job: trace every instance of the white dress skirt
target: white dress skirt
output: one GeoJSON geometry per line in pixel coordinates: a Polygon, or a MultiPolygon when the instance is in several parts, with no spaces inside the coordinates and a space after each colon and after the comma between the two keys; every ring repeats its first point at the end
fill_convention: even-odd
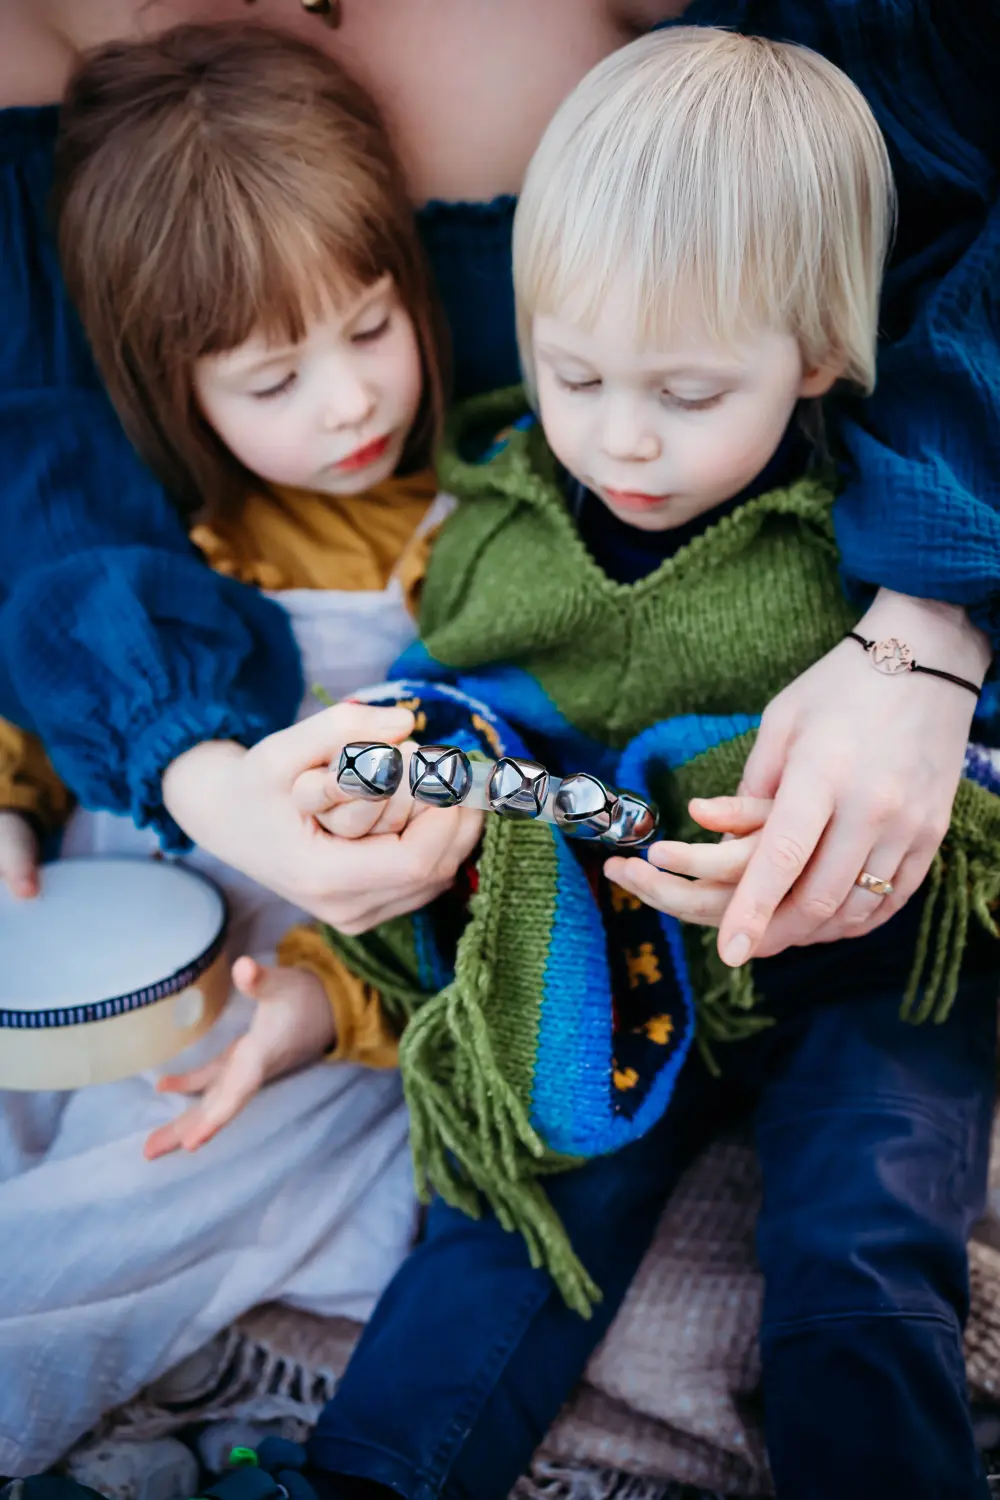
{"type": "MultiPolygon", "coordinates": [[[[150,1131],[184,1109],[189,1100],[155,1093],[156,1071],[70,1093],[0,1093],[0,1475],[25,1476],[48,1468],[106,1411],[126,1401],[257,1303],[281,1301],[321,1314],[365,1319],[412,1243],[416,1219],[404,1106],[397,1074],[319,1063],[267,1086],[229,1126],[198,1151],[145,1161],[142,1147],[150,1131]]],[[[275,596],[290,614],[301,651],[307,688],[319,683],[334,699],[381,678],[415,632],[395,579],[384,592],[287,591],[275,596]]],[[[184,859],[224,888],[230,907],[230,952],[272,961],[276,942],[304,913],[197,850],[184,859]]],[[[122,817],[79,810],[65,834],[64,854],[155,854],[155,838],[122,817]]],[[[213,1056],[247,1027],[252,1004],[234,993],[213,1029],[168,1068],[171,1072],[213,1056]]],[[[320,706],[308,692],[304,713],[320,706]]]]}

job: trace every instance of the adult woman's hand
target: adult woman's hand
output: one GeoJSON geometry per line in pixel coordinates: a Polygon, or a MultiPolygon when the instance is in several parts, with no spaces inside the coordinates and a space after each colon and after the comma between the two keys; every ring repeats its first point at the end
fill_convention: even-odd
{"type": "Polygon", "coordinates": [[[378,833],[359,839],[333,837],[293,796],[293,789],[304,772],[327,767],[346,743],[357,739],[401,743],[413,730],[413,716],[407,711],[344,703],[265,738],[249,750],[228,741],[200,744],[174,760],[163,781],[165,805],[181,827],[197,844],[291,902],[346,933],[356,934],[392,917],[418,909],[447,889],[479,840],[482,815],[467,809],[429,809],[398,832],[378,833]]]}
{"type": "MultiPolygon", "coordinates": [[[[741,791],[749,796],[774,799],[774,807],[719,928],[719,952],[732,966],[794,946],[861,935],[886,922],[918,889],[947,830],[975,705],[971,692],[933,677],[911,673],[891,678],[878,673],[858,643],[846,640],[780,694],[765,712],[757,744],[748,761],[741,791]],[[880,898],[855,886],[863,870],[893,883],[893,894],[880,898]]],[[[988,644],[959,608],[882,592],[857,629],[868,638],[894,636],[912,646],[917,661],[980,682],[991,659],[988,644]]]]}

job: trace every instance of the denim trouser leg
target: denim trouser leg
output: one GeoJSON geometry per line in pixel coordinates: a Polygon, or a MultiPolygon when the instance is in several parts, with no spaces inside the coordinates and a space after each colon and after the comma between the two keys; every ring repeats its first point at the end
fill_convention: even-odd
{"type": "Polygon", "coordinates": [[[756,966],[762,1001],[777,1023],[748,1042],[715,1049],[729,1082],[713,1080],[697,1056],[688,1058],[667,1116],[646,1138],[618,1154],[551,1178],[546,1185],[578,1252],[606,1296],[590,1322],[568,1311],[546,1275],[530,1267],[523,1242],[488,1217],[474,1222],[436,1202],[425,1238],[382,1297],[336,1395],[321,1415],[309,1451],[319,1472],[381,1483],[411,1500],[503,1500],[568,1395],[620,1304],[680,1173],[727,1112],[753,1098],[766,1195],[759,1225],[759,1256],[767,1283],[762,1348],[768,1446],[781,1500],[976,1500],[985,1495],[966,1405],[961,1336],[967,1301],[966,1237],[983,1204],[994,1083],[997,977],[995,957],[967,973],[947,1023],[914,1027],[898,1019],[914,937],[897,920],[867,939],[789,953],[756,966]]]}
{"type": "Polygon", "coordinates": [[[547,1179],[547,1189],[580,1255],[604,1296],[589,1322],[568,1310],[546,1273],[531,1268],[522,1237],[506,1232],[491,1215],[474,1221],[437,1200],[430,1210],[427,1233],[381,1299],[336,1394],[321,1415],[309,1447],[310,1462],[320,1471],[375,1480],[414,1500],[445,1494],[467,1500],[504,1500],[580,1376],[591,1351],[606,1331],[648,1246],[666,1200],[681,1172],[709,1135],[718,1094],[699,1062],[684,1072],[670,1116],[641,1141],[616,1154],[547,1179]]]}
{"type": "Polygon", "coordinates": [[[778,1494],[784,1500],[968,1500],[989,1494],[976,1453],[967,1403],[961,1332],[968,1305],[966,1239],[984,1204],[995,1071],[996,978],[966,979],[950,1020],[941,1026],[900,1024],[898,992],[812,1011],[802,1039],[770,1076],[757,1111],[757,1138],[764,1180],[764,1203],[758,1226],[759,1255],[766,1285],[762,1341],[766,1436],[778,1494]]]}

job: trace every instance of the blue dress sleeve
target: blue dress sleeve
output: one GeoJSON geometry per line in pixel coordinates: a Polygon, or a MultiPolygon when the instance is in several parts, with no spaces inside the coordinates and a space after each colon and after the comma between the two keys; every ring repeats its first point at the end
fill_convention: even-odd
{"type": "Polygon", "coordinates": [[[293,719],[303,691],[297,651],[284,611],[254,591],[210,571],[190,543],[184,525],[168,497],[135,455],[104,392],[61,282],[47,218],[56,117],[54,109],[0,111],[0,515],[0,713],[39,733],[57,770],[84,805],[125,813],[157,828],[167,847],[182,847],[184,837],[163,809],[160,782],[169,761],[201,740],[230,737],[248,745],[293,719]]]}
{"type": "Polygon", "coordinates": [[[899,195],[899,228],[884,286],[877,388],[872,396],[846,413],[841,432],[851,461],[835,515],[845,568],[852,580],[967,606],[972,618],[1000,645],[1000,103],[994,62],[1000,50],[1000,5],[900,4],[877,0],[859,7],[846,67],[871,101],[890,146],[899,195]]]}
{"type": "Polygon", "coordinates": [[[1000,52],[1000,2],[991,0],[959,5],[950,0],[694,0],[683,14],[682,24],[713,24],[810,46],[842,69],[864,93],[886,138],[899,196],[898,228],[883,291],[877,387],[873,396],[838,414],[838,433],[848,450],[845,485],[834,515],[846,573],[852,582],[962,604],[1000,646],[1000,92],[996,85],[996,59],[1000,52]]]}

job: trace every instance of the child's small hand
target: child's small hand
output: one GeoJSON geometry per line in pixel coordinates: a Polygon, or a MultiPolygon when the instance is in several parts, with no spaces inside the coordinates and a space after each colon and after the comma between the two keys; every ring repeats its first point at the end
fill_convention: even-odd
{"type": "Polygon", "coordinates": [[[247,1033],[206,1065],[184,1074],[163,1076],[158,1085],[159,1091],[202,1096],[174,1120],[154,1130],[147,1139],[144,1154],[149,1161],[181,1148],[192,1152],[209,1140],[244,1108],[266,1083],[319,1058],[334,1044],[335,1032],[332,1009],[319,978],[303,969],[283,967],[264,968],[250,957],[240,957],[232,967],[233,981],[241,992],[259,1003],[247,1033]]]}
{"type": "Polygon", "coordinates": [[[399,745],[404,761],[404,773],[400,786],[392,797],[384,801],[371,802],[347,797],[338,787],[334,771],[319,769],[308,770],[298,777],[292,788],[293,801],[300,812],[311,813],[316,822],[328,832],[339,837],[353,839],[380,833],[399,833],[426,810],[428,805],[417,802],[410,793],[408,775],[410,757],[417,745],[412,741],[405,741],[399,745]]]}
{"type": "Polygon", "coordinates": [[[716,844],[691,844],[665,840],[650,846],[647,860],[617,856],[608,860],[604,870],[609,879],[652,907],[687,922],[709,926],[718,926],[753,852],[772,803],[761,799],[737,797],[693,800],[688,809],[697,824],[725,836],[716,844]]]}
{"type": "Polygon", "coordinates": [[[40,888],[38,870],[39,849],[37,835],[29,820],[16,810],[0,809],[0,880],[16,898],[29,899],[38,895],[40,888]]]}

